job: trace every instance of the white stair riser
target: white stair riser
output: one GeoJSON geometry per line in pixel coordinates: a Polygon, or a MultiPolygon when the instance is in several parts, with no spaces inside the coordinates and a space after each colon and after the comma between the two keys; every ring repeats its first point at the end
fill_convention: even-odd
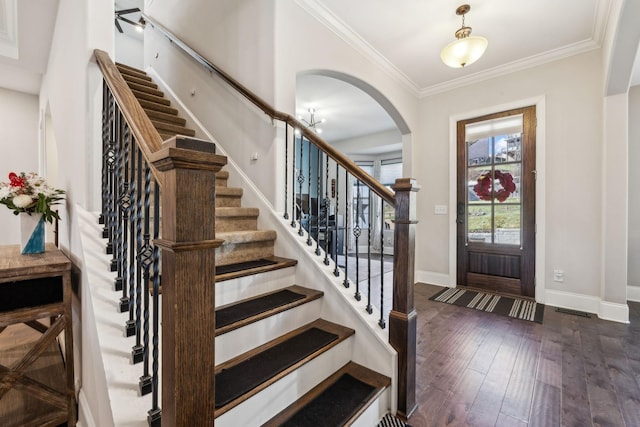
{"type": "Polygon", "coordinates": [[[322,303],[321,298],[293,308],[216,337],[215,344],[215,358],[216,364],[222,363],[236,356],[252,349],[313,321],[319,317],[322,303]]]}
{"type": "Polygon", "coordinates": [[[214,420],[216,427],[256,427],[260,426],[310,390],[348,362],[351,358],[353,347],[353,337],[351,337],[324,353],[234,408],[214,420]]]}
{"type": "Polygon", "coordinates": [[[295,271],[292,267],[263,273],[256,275],[252,275],[215,283],[215,301],[216,307],[218,307],[249,298],[265,293],[277,290],[295,284],[295,271]]]}

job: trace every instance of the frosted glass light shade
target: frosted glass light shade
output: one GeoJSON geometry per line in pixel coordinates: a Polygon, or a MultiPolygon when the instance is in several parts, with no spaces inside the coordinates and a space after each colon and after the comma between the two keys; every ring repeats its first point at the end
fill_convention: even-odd
{"type": "Polygon", "coordinates": [[[486,38],[478,36],[470,36],[468,37],[460,38],[448,44],[441,52],[441,58],[444,63],[450,67],[455,68],[461,68],[471,64],[478,60],[484,53],[488,45],[488,42],[486,38]]]}

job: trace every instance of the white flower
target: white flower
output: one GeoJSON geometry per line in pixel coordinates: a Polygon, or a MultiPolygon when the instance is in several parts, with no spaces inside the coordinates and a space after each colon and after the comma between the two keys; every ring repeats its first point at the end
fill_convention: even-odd
{"type": "Polygon", "coordinates": [[[19,195],[14,197],[12,202],[16,207],[21,208],[25,208],[29,206],[33,203],[33,199],[28,195],[22,194],[24,195],[19,195]]]}
{"type": "Polygon", "coordinates": [[[2,200],[10,196],[11,194],[10,187],[8,186],[0,186],[0,200],[2,200]]]}

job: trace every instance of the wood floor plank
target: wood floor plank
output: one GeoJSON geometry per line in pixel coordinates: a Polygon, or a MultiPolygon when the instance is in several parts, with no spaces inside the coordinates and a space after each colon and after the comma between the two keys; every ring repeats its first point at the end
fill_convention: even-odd
{"type": "MultiPolygon", "coordinates": [[[[562,398],[561,415],[563,425],[570,426],[587,426],[591,424],[591,413],[588,406],[590,406],[583,359],[581,353],[571,349],[566,349],[562,354],[562,363],[559,388],[560,386],[562,390],[562,398]]],[[[550,385],[556,386],[555,384],[551,384],[547,381],[541,381],[550,385]]]]}
{"type": "Polygon", "coordinates": [[[500,414],[495,424],[495,427],[527,427],[528,423],[524,421],[514,418],[504,414],[500,414]]]}
{"type": "Polygon", "coordinates": [[[476,398],[481,385],[485,378],[485,374],[469,369],[465,369],[458,382],[455,386],[442,406],[441,406],[435,419],[435,425],[440,426],[457,426],[468,425],[466,418],[471,407],[476,398]]]}
{"type": "Polygon", "coordinates": [[[529,419],[531,404],[528,398],[532,393],[539,361],[540,345],[540,341],[528,338],[524,338],[521,345],[503,403],[501,412],[512,417],[525,421],[529,419]]]}
{"type": "Polygon", "coordinates": [[[533,396],[531,416],[529,422],[529,426],[534,427],[539,427],[560,426],[561,391],[557,388],[540,382],[536,382],[533,396]]]}

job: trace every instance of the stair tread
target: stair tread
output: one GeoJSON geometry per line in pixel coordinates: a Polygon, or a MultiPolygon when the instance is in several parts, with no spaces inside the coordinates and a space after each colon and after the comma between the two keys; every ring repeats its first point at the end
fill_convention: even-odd
{"type": "Polygon", "coordinates": [[[355,330],[321,319],[319,319],[223,363],[215,368],[215,413],[216,417],[236,406],[324,352],[355,334],[355,330]]]}
{"type": "Polygon", "coordinates": [[[216,309],[216,336],[221,335],[228,332],[306,303],[320,298],[323,294],[323,292],[294,285],[222,306],[216,309]]]}
{"type": "Polygon", "coordinates": [[[166,132],[174,132],[178,134],[189,136],[195,136],[195,130],[178,125],[173,123],[169,123],[164,121],[155,119],[151,119],[153,125],[158,131],[162,130],[166,132]]]}
{"type": "Polygon", "coordinates": [[[145,111],[151,120],[157,120],[174,123],[183,127],[186,123],[186,119],[183,118],[176,114],[171,114],[160,111],[149,109],[145,109],[145,111]]]}
{"type": "Polygon", "coordinates": [[[121,73],[123,77],[127,83],[133,83],[155,89],[159,88],[158,87],[158,85],[151,80],[146,76],[148,78],[142,78],[135,76],[131,74],[123,74],[121,73]]]}
{"type": "Polygon", "coordinates": [[[389,384],[391,379],[354,362],[350,362],[317,386],[263,425],[262,427],[298,427],[315,425],[336,426],[350,425],[389,384]]]}
{"type": "Polygon", "coordinates": [[[145,100],[158,104],[168,106],[170,106],[170,100],[167,99],[163,97],[161,97],[144,92],[139,91],[134,89],[132,89],[132,91],[135,96],[138,100],[145,100]]]}
{"type": "Polygon", "coordinates": [[[147,75],[145,71],[137,68],[120,62],[116,62],[116,66],[120,69],[124,68],[124,69],[139,73],[140,74],[147,75]]]}
{"type": "Polygon", "coordinates": [[[155,96],[164,97],[164,92],[160,91],[160,90],[149,85],[141,84],[125,79],[126,82],[130,89],[133,90],[150,94],[155,96]]]}
{"type": "MultiPolygon", "coordinates": [[[[218,267],[231,267],[232,270],[224,273],[216,273],[216,282],[220,282],[246,276],[259,274],[291,267],[297,265],[297,260],[275,256],[271,257],[261,258],[263,259],[275,261],[266,265],[258,266],[250,268],[245,268],[238,270],[234,270],[232,267],[237,264],[231,264],[218,267]]],[[[238,264],[248,264],[246,262],[238,264]]],[[[218,270],[217,266],[216,270],[218,270]]]]}
{"type": "Polygon", "coordinates": [[[138,98],[138,101],[145,111],[150,110],[162,112],[169,114],[176,115],[178,114],[178,110],[172,107],[162,104],[157,103],[149,100],[143,99],[138,98]]]}

